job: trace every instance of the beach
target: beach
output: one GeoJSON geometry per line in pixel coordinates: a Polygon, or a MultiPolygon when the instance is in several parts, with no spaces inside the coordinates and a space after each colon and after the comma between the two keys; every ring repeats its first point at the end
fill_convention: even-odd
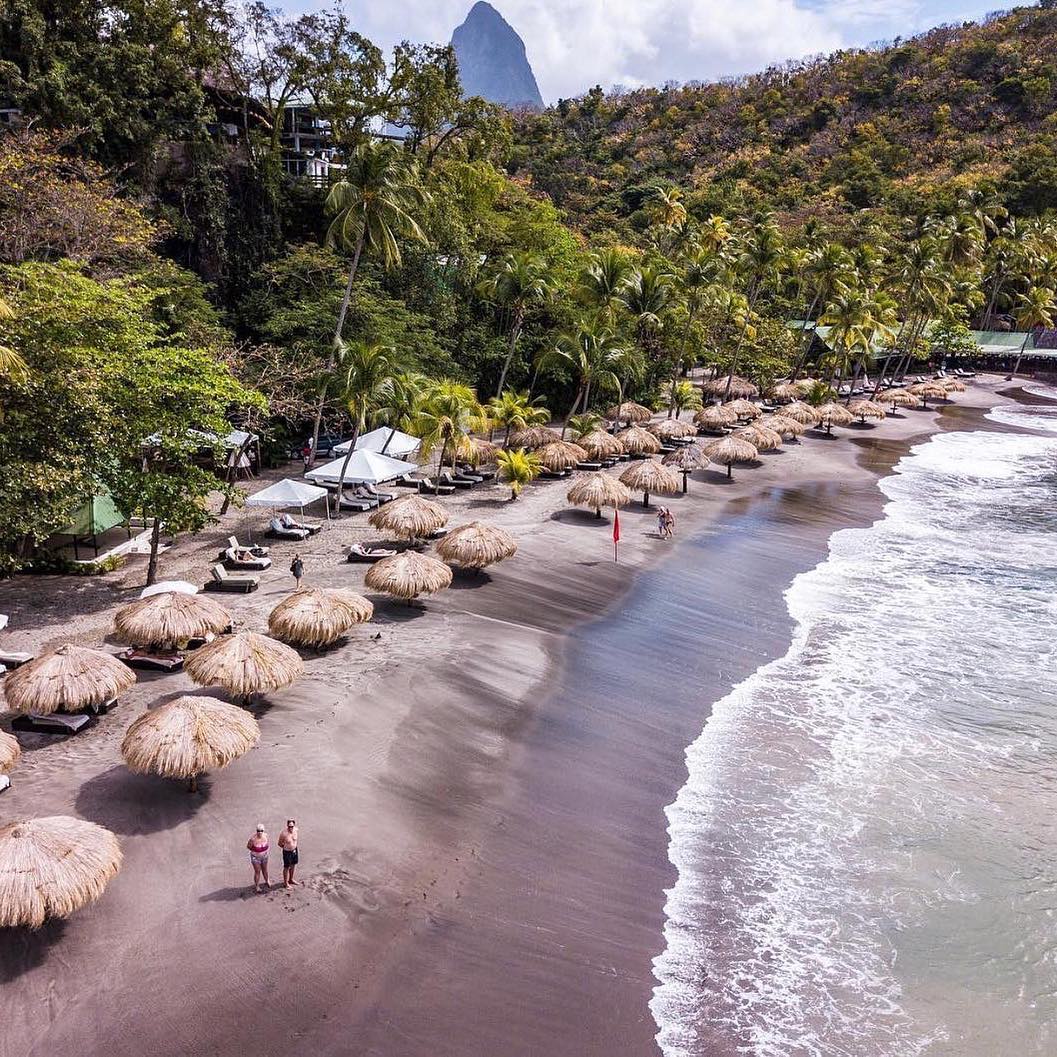
{"type": "MultiPolygon", "coordinates": [[[[812,433],[726,480],[717,468],[693,473],[690,496],[668,499],[678,521],[673,544],[657,539],[653,514],[634,504],[621,512],[620,561],[614,561],[610,522],[564,505],[568,481],[540,482],[511,504],[501,486],[450,497],[453,525],[474,516],[499,523],[518,538],[517,558],[482,575],[457,574],[453,589],[414,607],[378,600],[375,621],[351,632],[346,646],[306,657],[307,677],[256,708],[264,734],[258,749],[187,794],[180,785],[128,774],[117,748],[127,723],[149,704],[190,690],[186,676],[147,676],[92,730],[66,742],[23,739],[24,758],[0,804],[4,818],[69,813],[106,825],[122,838],[125,866],[98,904],[35,934],[10,934],[0,944],[0,1009],[3,1057],[63,1054],[230,1054],[251,1046],[260,1055],[656,1054],[652,963],[663,947],[664,893],[674,882],[663,811],[686,779],[685,750],[703,728],[711,703],[789,646],[792,623],[782,595],[796,576],[822,560],[833,531],[870,524],[884,504],[876,483],[914,443],[936,431],[975,422],[1013,386],[980,380],[944,411],[906,411],[874,428],[838,430],[832,439],[812,433]],[[301,825],[304,889],[253,896],[244,845],[258,820],[275,836],[287,816],[301,825]]],[[[10,613],[9,648],[38,650],[67,640],[96,646],[109,641],[114,608],[137,594],[144,569],[138,564],[96,579],[22,577],[0,585],[0,611],[10,613]]],[[[341,546],[372,535],[361,517],[333,522],[304,550],[309,584],[362,588],[363,567],[342,563],[341,546]]],[[[231,512],[219,526],[163,555],[162,578],[201,579],[222,538],[255,524],[245,512],[231,512]]],[[[293,587],[286,570],[294,546],[281,544],[257,594],[224,599],[245,627],[263,631],[268,611],[293,587]]]]}

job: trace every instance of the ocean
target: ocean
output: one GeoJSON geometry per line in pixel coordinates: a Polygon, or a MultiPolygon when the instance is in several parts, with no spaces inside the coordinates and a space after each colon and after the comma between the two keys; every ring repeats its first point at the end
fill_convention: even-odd
{"type": "Polygon", "coordinates": [[[992,1057],[999,1053],[1039,1057],[1057,1052],[1057,532],[1057,405],[997,407],[989,417],[1018,432],[972,431],[939,434],[913,449],[880,484],[888,504],[872,527],[836,532],[825,561],[796,579],[785,595],[796,633],[787,654],[756,672],[715,705],[701,736],[687,749],[688,780],[668,809],[669,854],[679,878],[667,896],[664,952],[653,963],[657,982],[651,1005],[664,1057],[992,1057]]]}

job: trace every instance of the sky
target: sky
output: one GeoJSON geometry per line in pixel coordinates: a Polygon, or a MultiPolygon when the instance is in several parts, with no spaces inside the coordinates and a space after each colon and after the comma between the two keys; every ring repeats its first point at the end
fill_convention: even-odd
{"type": "MultiPolygon", "coordinates": [[[[545,101],[579,95],[598,82],[604,87],[662,85],[667,81],[709,80],[756,71],[772,63],[898,37],[907,37],[938,24],[976,19],[1003,5],[969,0],[669,0],[489,0],[522,37],[545,101]]],[[[360,31],[383,47],[402,40],[447,42],[474,0],[341,0],[360,31]]],[[[328,5],[325,0],[286,0],[284,8],[289,14],[328,5]]]]}

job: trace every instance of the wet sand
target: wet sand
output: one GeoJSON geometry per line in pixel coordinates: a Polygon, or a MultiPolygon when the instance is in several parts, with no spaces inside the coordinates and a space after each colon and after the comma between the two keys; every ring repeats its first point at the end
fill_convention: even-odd
{"type": "MultiPolygon", "coordinates": [[[[655,537],[653,515],[635,506],[622,512],[621,562],[612,562],[611,524],[563,507],[568,482],[541,483],[512,505],[498,488],[454,497],[452,508],[504,524],[520,538],[518,558],[482,576],[457,575],[456,587],[416,610],[378,599],[377,621],[351,633],[347,646],[307,658],[307,678],[258,709],[264,737],[254,753],[203,782],[201,795],[124,771],[117,750],[124,727],[146,705],[188,690],[186,677],[145,677],[114,714],[69,743],[29,745],[0,808],[3,817],[70,812],[109,826],[123,836],[125,868],[98,904],[37,934],[11,933],[0,938],[0,1054],[21,1057],[63,1054],[301,1054],[456,1055],[654,1053],[650,963],[660,946],[664,889],[672,880],[662,811],[684,780],[683,750],[703,726],[710,702],[788,645],[789,621],[781,595],[795,574],[820,560],[832,530],[873,520],[881,504],[875,481],[912,439],[936,428],[932,412],[910,412],[873,430],[842,430],[840,440],[811,436],[726,481],[712,471],[694,473],[690,496],[673,498],[680,540],[667,546],[655,537]],[[301,822],[305,889],[253,896],[243,846],[258,818],[275,834],[288,814],[301,822]]],[[[132,594],[130,576],[82,584],[24,579],[0,587],[0,610],[12,613],[11,649],[63,640],[102,642],[115,605],[132,594]],[[59,588],[74,594],[86,616],[70,621],[59,588]]],[[[331,525],[307,560],[312,583],[362,585],[362,568],[337,563],[339,544],[363,532],[362,518],[331,525]]],[[[288,592],[286,547],[259,593],[230,601],[247,626],[261,629],[270,607],[288,592]]],[[[178,576],[216,546],[209,537],[167,555],[163,576],[178,576]]],[[[990,385],[960,396],[962,407],[992,403],[990,385]]]]}

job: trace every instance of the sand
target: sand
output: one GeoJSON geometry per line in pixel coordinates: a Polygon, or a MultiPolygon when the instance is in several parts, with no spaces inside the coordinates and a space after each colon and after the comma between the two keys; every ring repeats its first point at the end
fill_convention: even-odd
{"type": "MultiPolygon", "coordinates": [[[[711,702],[788,644],[789,625],[781,594],[796,573],[820,560],[832,530],[875,518],[882,498],[874,484],[912,440],[996,399],[997,379],[958,396],[958,412],[908,411],[876,428],[839,430],[833,438],[811,435],[726,480],[717,469],[694,473],[689,496],[665,500],[677,515],[677,541],[658,540],[653,513],[634,505],[621,512],[620,562],[614,562],[610,522],[564,506],[568,482],[539,482],[512,504],[501,485],[451,497],[452,525],[476,516],[500,523],[519,538],[517,558],[482,575],[457,574],[453,588],[415,608],[377,598],[376,618],[330,652],[305,654],[307,677],[256,708],[264,734],[258,748],[187,795],[179,784],[129,775],[117,749],[127,723],[148,705],[192,690],[186,676],[148,676],[93,729],[69,741],[23,737],[24,758],[0,804],[0,818],[69,812],[111,827],[122,837],[126,866],[99,903],[34,935],[12,931],[0,937],[0,1055],[141,1054],[381,1055],[654,1054],[650,962],[660,948],[664,888],[672,883],[662,811],[684,780],[683,748],[701,730],[711,702]],[[300,822],[304,888],[254,896],[244,843],[261,820],[274,838],[290,815],[300,822]],[[678,569],[689,564],[706,578],[684,583],[678,569]]],[[[6,647],[36,649],[70,640],[99,646],[110,632],[113,610],[138,592],[144,569],[140,560],[118,573],[93,579],[23,577],[0,586],[0,610],[12,616],[6,647]]],[[[373,535],[362,516],[337,520],[303,549],[309,584],[361,587],[364,567],[341,562],[341,546],[373,535]]],[[[242,511],[163,555],[162,577],[201,579],[222,538],[262,528],[266,519],[242,511]]],[[[283,543],[257,594],[224,597],[244,626],[263,631],[269,609],[293,587],[287,568],[295,546],[283,543]]]]}

